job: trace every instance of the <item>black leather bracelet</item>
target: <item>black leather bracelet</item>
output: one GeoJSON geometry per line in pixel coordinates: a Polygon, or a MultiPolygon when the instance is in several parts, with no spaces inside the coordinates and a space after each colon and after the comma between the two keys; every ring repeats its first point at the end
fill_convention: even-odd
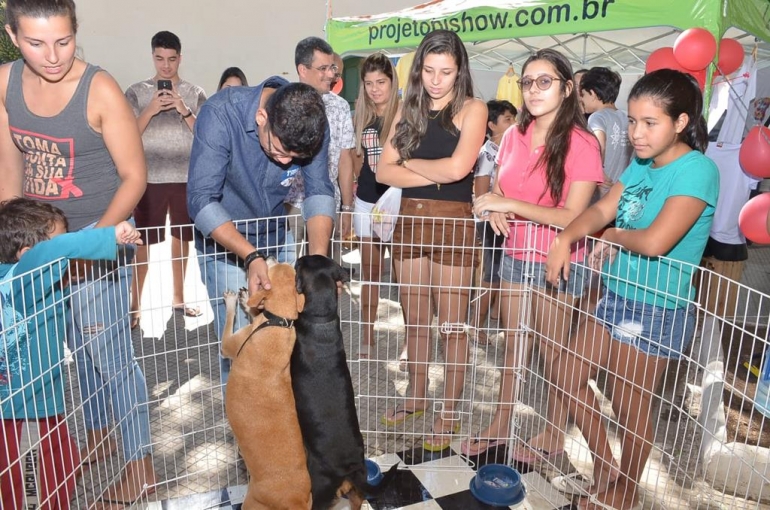
{"type": "Polygon", "coordinates": [[[250,264],[259,258],[266,260],[267,256],[262,252],[258,250],[255,250],[247,255],[244,261],[245,270],[248,271],[250,264]]]}
{"type": "Polygon", "coordinates": [[[182,119],[186,119],[193,115],[193,112],[189,107],[188,110],[187,114],[181,116],[182,119]]]}

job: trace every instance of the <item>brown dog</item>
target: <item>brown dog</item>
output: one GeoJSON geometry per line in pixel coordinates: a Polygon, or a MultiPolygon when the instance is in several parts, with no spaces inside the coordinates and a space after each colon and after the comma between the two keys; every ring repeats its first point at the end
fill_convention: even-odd
{"type": "Polygon", "coordinates": [[[248,297],[247,306],[251,311],[262,304],[265,312],[254,317],[252,323],[232,333],[237,304],[237,295],[229,291],[224,294],[227,312],[222,341],[222,354],[233,360],[226,391],[226,413],[251,478],[242,509],[289,510],[311,509],[312,504],[311,485],[303,442],[296,411],[290,372],[290,361],[296,338],[293,323],[302,307],[303,298],[297,295],[294,270],[289,264],[273,264],[267,269],[272,287],[248,297]]]}

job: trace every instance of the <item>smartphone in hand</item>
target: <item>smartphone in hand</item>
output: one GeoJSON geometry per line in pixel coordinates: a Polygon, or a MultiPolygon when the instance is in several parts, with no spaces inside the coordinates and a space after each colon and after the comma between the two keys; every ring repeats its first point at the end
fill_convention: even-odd
{"type": "Polygon", "coordinates": [[[157,81],[157,88],[160,92],[165,90],[170,91],[172,90],[172,84],[171,80],[164,80],[162,79],[157,81]]]}

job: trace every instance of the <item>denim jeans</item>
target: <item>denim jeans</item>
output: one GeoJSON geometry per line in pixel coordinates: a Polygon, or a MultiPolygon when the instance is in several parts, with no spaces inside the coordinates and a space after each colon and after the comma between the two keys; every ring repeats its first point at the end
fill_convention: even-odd
{"type": "MultiPolygon", "coordinates": [[[[226,310],[223,294],[227,289],[236,292],[241,288],[248,287],[246,274],[243,268],[228,262],[224,259],[205,254],[199,251],[197,259],[199,263],[202,278],[206,286],[207,291],[214,314],[214,326],[220,342],[225,320],[226,310]]],[[[251,317],[238,305],[235,320],[234,327],[236,331],[251,322],[251,317]]],[[[229,376],[231,361],[221,356],[220,351],[220,379],[224,390],[229,376]]]]}
{"type": "Polygon", "coordinates": [[[695,308],[693,304],[671,309],[623,298],[608,289],[597,305],[595,315],[599,322],[609,330],[613,339],[633,346],[648,356],[675,359],[680,359],[693,339],[695,327],[695,308]]]}
{"type": "Polygon", "coordinates": [[[132,269],[125,264],[132,261],[135,249],[133,245],[118,247],[118,261],[93,261],[93,271],[83,281],[71,284],[71,295],[70,304],[72,312],[69,324],[69,343],[76,360],[86,430],[97,430],[108,427],[113,421],[119,425],[123,449],[123,455],[126,462],[140,459],[151,453],[149,414],[145,378],[134,356],[131,334],[129,312],[132,269]],[[110,406],[112,411],[112,421],[109,412],[110,406]]]}

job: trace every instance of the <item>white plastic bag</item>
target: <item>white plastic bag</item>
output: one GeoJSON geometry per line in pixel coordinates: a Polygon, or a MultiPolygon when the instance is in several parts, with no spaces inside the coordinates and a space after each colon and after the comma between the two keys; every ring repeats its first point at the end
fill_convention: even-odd
{"type": "Polygon", "coordinates": [[[391,241],[398,218],[400,208],[402,191],[401,188],[391,186],[379,199],[376,203],[371,212],[372,216],[372,230],[382,241],[387,242],[391,241]]]}

